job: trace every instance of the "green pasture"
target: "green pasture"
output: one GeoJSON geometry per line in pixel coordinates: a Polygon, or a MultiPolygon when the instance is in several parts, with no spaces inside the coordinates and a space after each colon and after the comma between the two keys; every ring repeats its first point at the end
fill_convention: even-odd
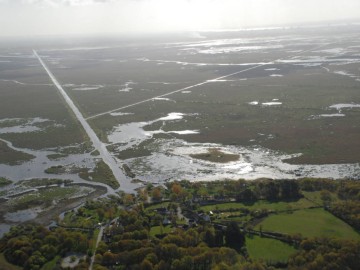
{"type": "Polygon", "coordinates": [[[260,225],[263,231],[270,231],[288,234],[300,234],[305,237],[331,237],[351,239],[360,239],[360,235],[353,228],[330,213],[321,208],[315,209],[306,209],[295,211],[291,214],[285,213],[271,215],[256,226],[255,229],[260,229],[260,225]]]}
{"type": "Polygon", "coordinates": [[[161,203],[153,204],[145,208],[149,211],[154,210],[158,208],[167,208],[169,204],[169,202],[163,202],[161,203]]]}
{"type": "Polygon", "coordinates": [[[262,260],[272,262],[280,262],[287,261],[290,255],[294,254],[297,250],[295,248],[287,244],[275,239],[263,238],[259,236],[246,236],[246,245],[249,256],[253,259],[258,260],[262,260]]]}
{"type": "Polygon", "coordinates": [[[5,258],[3,253],[0,253],[0,269],[3,270],[21,270],[22,268],[22,267],[11,264],[7,262],[5,258]]]}
{"type": "Polygon", "coordinates": [[[304,198],[302,198],[296,201],[285,201],[273,202],[262,200],[257,201],[253,203],[238,203],[236,202],[224,203],[202,206],[201,209],[206,212],[217,210],[222,212],[226,212],[231,209],[235,210],[238,209],[242,209],[246,208],[251,211],[254,210],[261,210],[263,209],[277,211],[287,211],[297,209],[304,209],[316,206],[315,204],[304,198]]]}
{"type": "Polygon", "coordinates": [[[159,234],[167,234],[169,233],[174,229],[170,226],[153,226],[152,228],[151,226],[150,232],[150,236],[153,236],[154,237],[159,234]]]}

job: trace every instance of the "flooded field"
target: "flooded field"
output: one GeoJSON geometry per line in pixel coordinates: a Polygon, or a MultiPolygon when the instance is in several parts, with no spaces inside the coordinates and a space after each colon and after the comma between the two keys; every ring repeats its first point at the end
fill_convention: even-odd
{"type": "MultiPolygon", "coordinates": [[[[90,185],[105,188],[109,194],[121,189],[132,190],[142,185],[133,183],[132,178],[155,183],[178,179],[205,180],[267,177],[276,179],[309,177],[360,178],[360,41],[359,26],[339,26],[332,29],[314,28],[236,32],[206,32],[197,35],[162,37],[157,40],[116,39],[67,41],[61,40],[49,44],[30,43],[14,46],[1,46],[0,58],[0,177],[13,182],[0,188],[1,197],[6,199],[7,194],[12,194],[21,180],[44,179],[68,180],[77,185],[90,185]],[[124,164],[130,168],[132,177],[121,171],[124,164]],[[111,173],[115,176],[116,182],[105,182],[111,173]],[[224,162],[216,162],[224,156],[224,162]]],[[[36,209],[24,214],[22,209],[16,209],[1,219],[15,221],[24,216],[34,217],[41,210],[36,209]]],[[[84,197],[91,193],[76,189],[64,196],[72,197],[77,192],[84,197]]]]}

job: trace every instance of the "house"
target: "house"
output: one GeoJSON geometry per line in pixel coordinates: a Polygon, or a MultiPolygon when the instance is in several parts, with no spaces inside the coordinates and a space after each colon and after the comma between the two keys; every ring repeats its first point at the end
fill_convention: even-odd
{"type": "Polygon", "coordinates": [[[164,226],[171,224],[171,221],[166,217],[165,217],[162,223],[163,223],[164,226]]]}

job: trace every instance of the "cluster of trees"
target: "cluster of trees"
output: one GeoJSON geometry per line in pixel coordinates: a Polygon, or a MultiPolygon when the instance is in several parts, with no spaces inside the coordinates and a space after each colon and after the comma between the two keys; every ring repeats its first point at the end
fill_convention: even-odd
{"type": "Polygon", "coordinates": [[[144,212],[142,207],[136,207],[131,210],[120,212],[118,221],[110,227],[105,233],[107,235],[104,241],[100,243],[95,256],[95,260],[97,269],[107,269],[102,267],[115,267],[120,264],[123,268],[118,269],[212,269],[217,267],[220,269],[226,269],[231,266],[237,265],[238,269],[242,269],[242,265],[252,265],[252,262],[245,260],[244,253],[245,237],[236,223],[231,223],[225,228],[216,229],[210,224],[205,224],[201,226],[187,229],[178,228],[174,227],[172,232],[159,238],[149,235],[150,230],[151,218],[144,212]]]}
{"type": "Polygon", "coordinates": [[[360,230],[360,182],[356,181],[352,181],[343,181],[339,187],[337,191],[337,196],[342,200],[338,201],[335,201],[330,204],[330,211],[336,216],[342,219],[355,228],[355,229],[360,230]]]}
{"type": "Polygon", "coordinates": [[[218,199],[225,198],[234,198],[238,201],[245,201],[249,202],[263,199],[272,201],[281,200],[293,200],[302,197],[300,190],[300,186],[298,182],[293,180],[281,180],[261,179],[253,181],[248,181],[241,179],[240,180],[218,181],[204,183],[183,181],[168,184],[168,189],[170,192],[170,198],[173,200],[186,200],[190,198],[195,198],[206,199],[213,198],[218,199]]]}
{"type": "Polygon", "coordinates": [[[345,221],[353,227],[358,230],[360,230],[360,202],[358,201],[350,200],[352,201],[343,201],[337,202],[332,205],[331,206],[330,211],[336,216],[340,218],[345,221]]]}
{"type": "Polygon", "coordinates": [[[40,269],[46,262],[50,261],[58,255],[63,256],[69,251],[82,253],[86,254],[91,244],[91,235],[77,231],[70,231],[60,228],[51,231],[42,226],[38,225],[27,224],[14,227],[11,228],[10,232],[4,235],[0,242],[0,250],[4,255],[7,261],[15,265],[19,265],[25,269],[40,269]]]}
{"type": "Polygon", "coordinates": [[[150,184],[145,188],[138,191],[137,197],[128,194],[122,197],[125,205],[130,205],[137,201],[136,200],[144,202],[158,202],[166,199],[171,201],[184,202],[194,199],[206,200],[213,199],[235,199],[238,201],[247,201],[249,202],[263,199],[272,201],[281,200],[293,200],[302,197],[301,192],[301,187],[298,181],[290,180],[282,180],[260,179],[252,181],[247,181],[243,179],[237,180],[205,182],[192,182],[185,180],[174,182],[168,182],[165,189],[159,186],[157,188],[150,184]]]}
{"type": "Polygon", "coordinates": [[[302,190],[309,191],[321,191],[321,197],[323,201],[324,205],[331,213],[340,218],[355,228],[355,229],[360,230],[360,182],[356,180],[340,180],[318,179],[302,179],[299,183],[302,190]]]}
{"type": "Polygon", "coordinates": [[[300,188],[298,182],[293,180],[273,180],[266,179],[260,180],[254,182],[255,187],[254,188],[254,194],[257,199],[265,199],[270,201],[283,200],[295,200],[301,197],[300,188]]]}
{"type": "Polygon", "coordinates": [[[297,181],[298,182],[301,189],[301,190],[306,191],[316,191],[327,190],[333,192],[337,190],[339,186],[340,182],[328,179],[308,178],[304,178],[297,181]]]}
{"type": "Polygon", "coordinates": [[[317,238],[313,239],[307,239],[302,241],[300,245],[300,250],[293,256],[289,260],[288,269],[292,270],[301,269],[313,269],[332,270],[355,269],[359,269],[360,261],[360,242],[345,240],[322,238],[317,238]]]}
{"type": "MultiPolygon", "coordinates": [[[[327,209],[356,228],[360,229],[360,183],[348,180],[339,181],[319,179],[303,179],[299,181],[259,179],[254,181],[246,181],[242,180],[221,182],[193,183],[186,181],[168,183],[166,188],[148,185],[136,195],[124,194],[107,199],[86,202],[84,206],[71,213],[71,225],[83,224],[83,220],[91,220],[91,228],[100,221],[108,224],[104,232],[104,236],[96,251],[94,270],[111,269],[235,269],[252,270],[273,269],[264,262],[254,262],[247,255],[244,232],[239,228],[238,223],[229,221],[222,224],[211,224],[200,219],[196,227],[177,226],[175,221],[171,232],[166,234],[161,233],[154,236],[153,227],[159,226],[162,232],[164,216],[144,208],[145,202],[153,201],[170,200],[167,207],[168,216],[178,220],[177,211],[179,206],[185,206],[190,199],[214,199],[223,200],[229,199],[244,202],[251,202],[261,199],[277,201],[302,198],[301,191],[319,191],[327,209]],[[128,206],[124,210],[123,205],[128,206]]],[[[28,224],[15,227],[0,240],[0,250],[8,262],[29,269],[40,269],[47,262],[57,260],[56,256],[64,256],[69,252],[77,252],[88,255],[87,259],[92,254],[91,250],[94,245],[93,233],[84,231],[80,228],[57,228],[51,231],[41,226],[28,224]]],[[[300,237],[295,239],[299,246],[299,251],[289,259],[288,269],[356,269],[360,263],[360,242],[329,239],[304,239],[300,237]]],[[[75,269],[87,269],[89,260],[79,264],[75,269]]],[[[256,211],[256,215],[262,215],[262,211],[256,211]]],[[[55,269],[61,269],[58,264],[55,269]]]]}

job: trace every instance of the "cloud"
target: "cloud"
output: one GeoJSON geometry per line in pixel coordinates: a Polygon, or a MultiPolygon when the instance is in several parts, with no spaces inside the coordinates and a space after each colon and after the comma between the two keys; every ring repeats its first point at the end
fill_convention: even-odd
{"type": "Polygon", "coordinates": [[[25,5],[41,7],[46,7],[46,6],[50,7],[71,6],[83,6],[100,4],[104,4],[117,2],[119,1],[113,0],[0,0],[0,4],[6,4],[4,3],[15,5],[25,5]]]}
{"type": "Polygon", "coordinates": [[[223,0],[0,0],[0,24],[8,26],[2,29],[0,35],[43,34],[70,34],[81,33],[85,34],[98,33],[147,32],[197,30],[209,29],[254,27],[274,25],[300,24],[304,22],[316,22],[332,20],[360,19],[360,0],[223,0]]]}

